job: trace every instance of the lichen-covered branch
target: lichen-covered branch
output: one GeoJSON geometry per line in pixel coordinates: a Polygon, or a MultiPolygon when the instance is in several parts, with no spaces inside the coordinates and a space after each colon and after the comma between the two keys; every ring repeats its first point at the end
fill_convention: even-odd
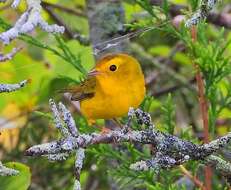
{"type": "Polygon", "coordinates": [[[25,86],[28,81],[29,80],[26,80],[22,81],[16,84],[0,84],[0,93],[7,92],[12,92],[17,90],[20,89],[25,86]]]}
{"type": "Polygon", "coordinates": [[[10,168],[8,168],[4,166],[3,165],[0,160],[0,176],[12,176],[17,175],[20,173],[18,171],[10,168]]]}
{"type": "Polygon", "coordinates": [[[78,130],[75,127],[74,121],[70,113],[62,103],[60,103],[58,109],[54,102],[50,99],[50,103],[54,116],[56,127],[60,130],[63,135],[62,139],[48,143],[33,146],[26,151],[26,155],[31,156],[57,156],[64,155],[68,156],[72,152],[77,152],[75,167],[75,177],[76,175],[75,189],[79,189],[79,178],[84,156],[84,149],[94,144],[107,143],[138,142],[144,144],[152,144],[156,149],[156,154],[148,160],[139,161],[131,165],[130,168],[136,170],[147,170],[151,169],[157,171],[161,169],[170,168],[184,163],[190,160],[207,161],[205,163],[212,165],[222,173],[231,173],[231,167],[230,163],[223,161],[222,163],[229,166],[224,166],[225,170],[222,172],[221,162],[214,161],[214,156],[211,157],[213,153],[226,146],[229,142],[231,138],[231,132],[224,136],[207,144],[201,145],[196,145],[189,141],[184,140],[172,135],[163,133],[155,128],[148,113],[146,113],[139,109],[135,110],[131,108],[128,114],[128,123],[120,130],[112,131],[106,134],[99,133],[85,134],[79,134],[78,130]],[[131,130],[131,119],[135,118],[138,124],[146,126],[146,130],[131,130]],[[64,129],[68,130],[64,133],[63,133],[64,129]],[[62,116],[63,120],[60,120],[62,116]]]}
{"type": "MultiPolygon", "coordinates": [[[[41,4],[41,0],[27,0],[27,9],[20,17],[12,28],[0,34],[0,40],[5,44],[9,44],[11,40],[12,40],[16,38],[21,34],[29,33],[35,29],[35,27],[39,27],[43,30],[50,33],[62,33],[64,32],[64,28],[63,26],[59,26],[55,24],[54,25],[50,25],[45,21],[43,19],[41,15],[41,11],[42,9],[41,4]]],[[[16,8],[20,2],[20,0],[16,0],[12,2],[12,7],[16,8]]]]}
{"type": "Polygon", "coordinates": [[[81,190],[80,180],[80,176],[81,170],[83,166],[83,162],[85,157],[85,149],[81,148],[77,150],[76,154],[75,169],[75,179],[76,177],[74,187],[73,189],[76,190],[81,190]]]}
{"type": "MultiPolygon", "coordinates": [[[[6,92],[10,92],[15,91],[23,87],[24,87],[27,82],[27,80],[25,80],[17,84],[0,84],[0,93],[6,92]]],[[[18,175],[19,171],[3,166],[2,162],[0,160],[0,176],[9,176],[18,175]]],[[[11,56],[10,54],[9,57],[13,56],[14,53],[11,52],[11,56]]],[[[12,50],[16,52],[19,50],[12,50]]]]}
{"type": "Polygon", "coordinates": [[[192,25],[196,25],[201,21],[207,18],[209,14],[209,13],[214,7],[218,1],[219,0],[201,0],[201,4],[199,10],[198,10],[193,14],[191,18],[186,21],[185,26],[187,27],[191,27],[192,25]]]}
{"type": "Polygon", "coordinates": [[[0,62],[4,62],[10,60],[15,56],[17,52],[21,50],[23,48],[13,48],[11,52],[7,54],[4,55],[3,53],[0,53],[0,62]]]}
{"type": "Polygon", "coordinates": [[[221,158],[214,155],[211,155],[205,159],[205,163],[213,167],[222,174],[222,176],[226,177],[228,183],[231,184],[231,165],[230,163],[226,161],[221,158]]]}
{"type": "MultiPolygon", "coordinates": [[[[0,84],[0,93],[6,92],[10,92],[15,91],[25,86],[27,82],[27,80],[25,80],[17,84],[0,84]]],[[[17,175],[19,172],[16,170],[8,168],[2,165],[2,163],[0,160],[0,176],[8,176],[17,175]]]]}
{"type": "Polygon", "coordinates": [[[194,182],[194,184],[202,190],[206,190],[206,188],[205,188],[203,183],[195,176],[194,176],[182,165],[179,166],[179,167],[182,173],[185,175],[194,182]]]}
{"type": "MultiPolygon", "coordinates": [[[[231,24],[230,19],[231,21],[231,15],[225,11],[219,12],[211,11],[208,13],[207,20],[208,22],[218,26],[222,26],[226,28],[231,28],[231,24]]],[[[180,4],[175,4],[171,2],[170,4],[169,2],[169,13],[172,18],[184,18],[182,14],[186,11],[188,11],[188,6],[180,4]]],[[[150,0],[151,5],[158,6],[164,6],[165,1],[163,0],[150,0]]],[[[190,20],[192,18],[191,16],[190,20]]]]}

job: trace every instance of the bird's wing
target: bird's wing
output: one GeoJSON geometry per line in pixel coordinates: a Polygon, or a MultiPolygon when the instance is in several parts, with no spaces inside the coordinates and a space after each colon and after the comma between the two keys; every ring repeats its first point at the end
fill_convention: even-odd
{"type": "Polygon", "coordinates": [[[96,78],[92,76],[93,77],[89,77],[79,85],[77,86],[73,86],[69,88],[65,89],[65,91],[71,93],[71,100],[76,101],[80,101],[86,99],[91,98],[93,97],[95,93],[96,83],[96,78]]]}

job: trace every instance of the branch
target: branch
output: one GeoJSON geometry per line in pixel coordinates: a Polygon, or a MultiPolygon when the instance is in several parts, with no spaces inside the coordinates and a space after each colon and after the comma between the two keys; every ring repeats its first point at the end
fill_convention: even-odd
{"type": "MultiPolygon", "coordinates": [[[[220,13],[213,12],[209,12],[207,17],[207,21],[213,24],[218,26],[222,26],[227,28],[231,28],[231,15],[229,13],[225,13],[225,11],[220,13]]],[[[169,13],[171,17],[175,17],[179,15],[181,15],[187,10],[187,6],[183,5],[175,4],[172,3],[170,4],[169,13]]],[[[162,6],[164,1],[162,0],[151,0],[151,4],[157,6],[162,6]]]]}
{"type": "Polygon", "coordinates": [[[17,52],[21,50],[23,48],[13,48],[13,50],[9,53],[5,55],[2,53],[0,53],[0,62],[4,62],[10,60],[15,56],[17,52]]]}
{"type": "Polygon", "coordinates": [[[12,92],[17,90],[25,86],[28,81],[29,80],[26,80],[22,81],[20,83],[14,84],[0,84],[0,93],[7,92],[12,92]]]}
{"type": "Polygon", "coordinates": [[[74,186],[74,190],[81,190],[80,179],[80,174],[83,164],[83,163],[85,156],[85,150],[82,148],[81,148],[77,150],[76,154],[75,169],[75,178],[76,178],[74,186]]]}
{"type": "Polygon", "coordinates": [[[47,2],[42,1],[41,5],[44,7],[51,7],[57,9],[58,9],[69,14],[72,14],[79,17],[84,17],[84,19],[87,15],[82,11],[74,9],[67,7],[57,4],[55,4],[47,2]]]}
{"type": "MultiPolygon", "coordinates": [[[[198,65],[194,64],[194,65],[196,72],[196,78],[198,89],[198,94],[200,109],[202,117],[203,123],[203,130],[204,128],[203,134],[204,132],[203,140],[205,143],[209,143],[210,139],[209,128],[209,120],[208,115],[209,117],[208,110],[208,102],[205,96],[204,92],[205,88],[204,83],[201,72],[198,65]]],[[[211,168],[208,165],[205,169],[205,186],[207,190],[211,190],[211,186],[212,172],[211,168]]],[[[196,42],[197,40],[197,30],[196,26],[192,26],[191,31],[192,38],[193,42],[196,42]]]]}
{"type": "Polygon", "coordinates": [[[20,174],[19,173],[19,171],[9,168],[8,168],[4,166],[3,165],[0,160],[0,176],[12,176],[20,174]]]}
{"type": "Polygon", "coordinates": [[[193,14],[191,18],[186,21],[185,25],[186,27],[190,27],[194,25],[196,25],[201,21],[207,18],[209,14],[209,13],[215,6],[218,1],[219,0],[202,0],[201,3],[199,10],[195,13],[193,14]]]}
{"type": "MultiPolygon", "coordinates": [[[[17,84],[0,84],[0,93],[6,92],[10,92],[15,91],[25,86],[28,81],[26,80],[23,81],[17,84]]],[[[18,175],[19,173],[19,171],[3,166],[2,162],[0,160],[0,176],[11,176],[18,175]]],[[[5,55],[4,56],[1,52],[0,55],[0,62],[3,62],[12,59],[16,53],[22,49],[23,48],[13,48],[13,50],[9,53],[5,55]]],[[[12,6],[17,6],[19,4],[20,0],[14,0],[12,6]]],[[[0,40],[2,40],[2,37],[4,33],[3,33],[1,34],[0,35],[0,40]]],[[[2,1],[3,3],[7,0],[0,0],[0,4],[2,1]]],[[[9,34],[11,30],[9,30],[8,32],[9,34]]],[[[6,35],[8,33],[6,32],[5,32],[6,35]]]]}
{"type": "Polygon", "coordinates": [[[215,169],[221,173],[222,173],[222,175],[226,177],[228,183],[231,184],[231,167],[230,163],[229,163],[226,161],[216,156],[213,155],[209,156],[209,157],[205,159],[205,163],[213,167],[215,167],[215,169]]]}
{"type": "MultiPolygon", "coordinates": [[[[9,44],[11,40],[15,39],[16,38],[21,34],[29,33],[35,29],[35,27],[39,27],[43,30],[49,33],[62,33],[64,32],[64,28],[63,26],[59,26],[55,24],[54,25],[50,25],[45,21],[43,19],[41,15],[41,0],[27,0],[28,9],[27,7],[27,9],[21,16],[17,21],[13,27],[7,31],[0,34],[0,40],[5,44],[9,44]]],[[[12,7],[16,8],[20,2],[20,0],[14,0],[12,4],[12,7]]]]}
{"type": "Polygon", "coordinates": [[[88,38],[78,32],[73,32],[67,24],[65,24],[65,22],[59,17],[60,16],[56,14],[51,7],[51,6],[46,5],[46,2],[45,5],[43,1],[42,6],[44,9],[57,24],[62,25],[65,29],[65,34],[66,34],[68,38],[75,39],[76,39],[83,45],[89,45],[89,43],[90,43],[88,38]]]}
{"type": "MultiPolygon", "coordinates": [[[[146,144],[152,144],[157,150],[156,154],[148,160],[139,161],[131,165],[130,168],[134,170],[148,170],[150,169],[158,171],[161,169],[171,168],[175,166],[180,165],[190,160],[195,160],[202,161],[209,159],[212,164],[211,155],[226,146],[231,139],[231,132],[224,136],[207,144],[201,145],[197,145],[189,141],[183,140],[175,136],[158,131],[152,123],[150,115],[139,109],[135,110],[130,108],[128,115],[128,123],[120,130],[110,132],[106,134],[99,133],[85,134],[79,134],[78,130],[75,127],[74,121],[70,113],[62,103],[60,103],[58,109],[54,102],[50,99],[50,103],[54,116],[54,123],[64,137],[59,140],[48,143],[33,146],[26,151],[26,156],[47,156],[52,155],[57,156],[65,154],[68,155],[73,152],[77,152],[75,168],[75,172],[76,180],[75,185],[76,189],[79,189],[79,177],[84,157],[84,149],[89,147],[91,145],[104,143],[109,144],[115,143],[130,142],[146,144]],[[131,130],[131,121],[134,117],[140,126],[146,126],[146,129],[142,130],[131,130]],[[64,119],[62,121],[60,116],[64,119]]],[[[225,167],[231,175],[231,167],[229,163],[225,163],[229,167],[225,167]]],[[[219,171],[223,171],[221,166],[219,167],[219,171]]],[[[218,167],[214,161],[213,163],[217,167],[218,167]]]]}
{"type": "Polygon", "coordinates": [[[190,179],[194,182],[194,184],[202,190],[206,190],[206,189],[203,184],[197,177],[192,175],[183,165],[180,165],[179,167],[183,174],[184,174],[190,179]]]}

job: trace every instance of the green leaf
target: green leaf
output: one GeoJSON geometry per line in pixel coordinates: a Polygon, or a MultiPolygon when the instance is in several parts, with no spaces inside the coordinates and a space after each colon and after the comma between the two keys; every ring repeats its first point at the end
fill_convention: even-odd
{"type": "Polygon", "coordinates": [[[19,175],[15,176],[8,176],[0,177],[0,190],[26,190],[29,188],[31,181],[31,175],[30,168],[27,166],[23,164],[16,162],[9,162],[4,165],[6,166],[13,169],[17,170],[20,172],[19,175]]]}

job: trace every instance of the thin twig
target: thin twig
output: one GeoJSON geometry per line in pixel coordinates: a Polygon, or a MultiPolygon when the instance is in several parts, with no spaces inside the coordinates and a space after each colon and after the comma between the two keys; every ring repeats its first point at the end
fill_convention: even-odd
{"type": "MultiPolygon", "coordinates": [[[[225,10],[219,13],[213,12],[209,12],[207,17],[207,21],[213,24],[218,26],[222,26],[226,28],[231,28],[231,14],[227,13],[225,10]]],[[[171,17],[175,17],[179,15],[183,15],[185,11],[188,11],[188,6],[178,4],[170,3],[169,8],[169,13],[171,17]]],[[[164,0],[152,0],[149,2],[153,5],[158,6],[163,6],[164,2],[164,0]]]]}
{"type": "MultiPolygon", "coordinates": [[[[5,44],[9,44],[11,40],[15,39],[16,38],[21,34],[25,34],[30,32],[34,30],[36,28],[34,27],[39,27],[43,30],[50,33],[62,33],[64,32],[64,28],[63,26],[59,26],[55,24],[54,25],[50,25],[42,18],[41,13],[41,8],[42,10],[41,4],[41,0],[27,0],[28,9],[27,7],[27,9],[20,17],[16,22],[14,26],[8,30],[2,33],[0,33],[0,40],[5,44]]],[[[12,4],[12,7],[16,8],[20,2],[20,0],[14,0],[12,4]]]]}
{"type": "MultiPolygon", "coordinates": [[[[204,143],[209,143],[209,131],[208,112],[208,103],[205,96],[204,91],[205,87],[204,86],[204,82],[198,65],[194,64],[194,65],[196,72],[196,78],[198,89],[199,103],[202,116],[204,132],[204,143]]],[[[211,184],[212,172],[210,167],[208,165],[205,169],[205,185],[207,190],[211,190],[211,184]]],[[[192,40],[195,42],[197,39],[197,31],[196,26],[194,26],[191,28],[192,40]]]]}
{"type": "Polygon", "coordinates": [[[193,181],[195,185],[201,189],[202,190],[206,190],[206,189],[203,184],[197,177],[192,175],[183,165],[180,165],[179,167],[183,174],[185,175],[193,181]]]}
{"type": "Polygon", "coordinates": [[[51,7],[49,6],[42,5],[44,9],[57,24],[63,26],[65,29],[65,33],[68,38],[73,39],[77,39],[81,44],[85,45],[89,45],[89,39],[83,35],[77,32],[73,32],[67,24],[61,19],[59,15],[55,13],[51,7]]]}
{"type": "Polygon", "coordinates": [[[16,84],[0,84],[0,93],[7,92],[12,92],[17,90],[23,87],[27,84],[28,80],[23,80],[25,81],[22,81],[16,84]]]}
{"type": "Polygon", "coordinates": [[[50,7],[58,9],[65,12],[69,14],[71,14],[81,17],[86,17],[86,14],[83,12],[78,10],[63,6],[59,4],[55,4],[47,2],[42,1],[41,5],[44,7],[50,7]]]}
{"type": "Polygon", "coordinates": [[[0,176],[14,176],[19,174],[19,171],[9,168],[5,166],[4,167],[1,161],[0,162],[0,176]]]}
{"type": "Polygon", "coordinates": [[[13,48],[11,52],[7,54],[3,55],[5,54],[0,53],[0,62],[4,62],[12,59],[17,53],[18,52],[22,49],[21,47],[19,48],[13,48]]]}

